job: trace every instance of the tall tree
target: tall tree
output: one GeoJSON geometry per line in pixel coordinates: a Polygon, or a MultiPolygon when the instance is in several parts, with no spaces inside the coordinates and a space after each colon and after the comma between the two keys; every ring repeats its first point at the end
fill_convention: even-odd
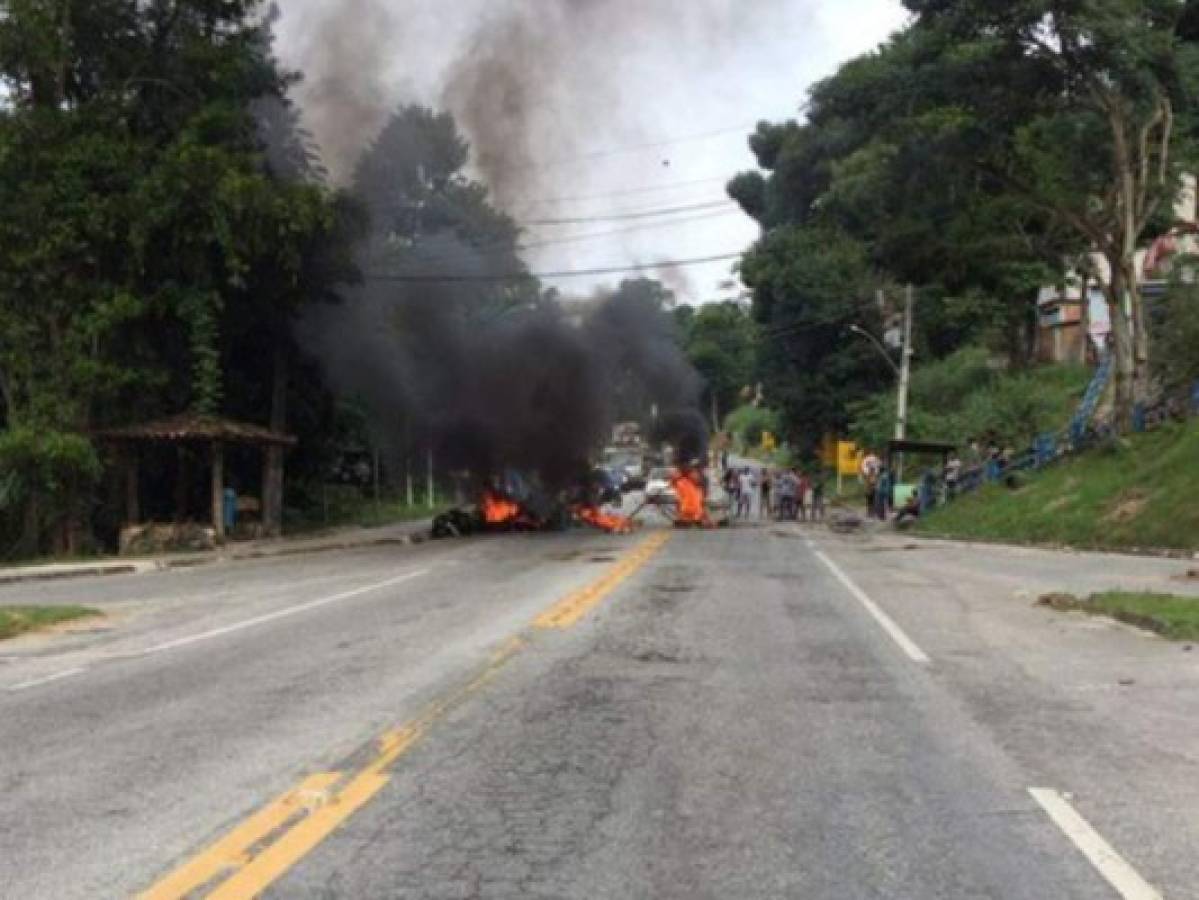
{"type": "Polygon", "coordinates": [[[1169,221],[1182,167],[1191,157],[1188,128],[1179,128],[1178,116],[1193,93],[1195,52],[1181,40],[1177,30],[1186,5],[1180,0],[1033,0],[998,4],[981,0],[908,0],[906,5],[918,16],[913,29],[927,37],[928,56],[921,66],[946,88],[924,114],[938,123],[945,159],[998,180],[1011,196],[1051,218],[1101,255],[1107,270],[1101,280],[1110,310],[1116,362],[1116,408],[1119,421],[1127,425],[1134,407],[1149,391],[1150,331],[1136,266],[1137,250],[1149,233],[1169,221]]]}
{"type": "MultiPolygon", "coordinates": [[[[315,246],[334,220],[332,198],[320,185],[286,183],[268,171],[251,103],[257,97],[283,97],[289,81],[267,54],[261,3],[253,0],[12,0],[0,20],[0,186],[0,375],[9,440],[19,444],[22,432],[78,438],[100,424],[186,407],[213,413],[223,406],[229,328],[261,303],[292,303],[315,246]]],[[[28,519],[26,546],[34,543],[49,522],[71,534],[79,503],[65,501],[69,515],[52,515],[37,494],[72,494],[74,481],[33,466],[26,490],[26,508],[43,511],[28,519]]]]}
{"type": "Polygon", "coordinates": [[[788,439],[804,453],[815,453],[826,431],[844,431],[849,421],[849,406],[887,383],[891,373],[870,347],[847,333],[850,325],[878,329],[879,311],[871,296],[874,281],[863,246],[842,233],[820,226],[788,226],[772,230],[747,253],[742,263],[742,278],[754,293],[753,314],[760,327],[759,365],[763,376],[767,404],[783,413],[788,439]]]}
{"type": "Polygon", "coordinates": [[[734,301],[705,304],[696,310],[682,306],[676,312],[676,321],[683,322],[682,335],[684,348],[688,358],[705,382],[706,402],[711,411],[714,429],[719,429],[723,417],[734,408],[742,391],[752,383],[755,371],[757,331],[750,311],[734,301]],[[687,316],[677,315],[680,310],[687,310],[687,316]]]}

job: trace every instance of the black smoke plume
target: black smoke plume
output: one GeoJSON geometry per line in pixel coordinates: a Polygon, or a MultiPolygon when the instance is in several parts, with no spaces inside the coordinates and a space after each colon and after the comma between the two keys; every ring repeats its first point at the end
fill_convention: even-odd
{"type": "Polygon", "coordinates": [[[583,474],[608,438],[614,423],[630,416],[656,423],[654,438],[676,445],[681,457],[698,458],[706,453],[707,432],[697,406],[702,384],[678,346],[670,317],[644,282],[627,282],[610,294],[592,300],[589,313],[571,316],[568,308],[545,300],[515,307],[478,309],[480,297],[476,282],[424,281],[437,272],[460,279],[493,275],[490,259],[444,234],[394,270],[395,277],[420,277],[414,282],[374,280],[348,294],[343,304],[317,309],[302,325],[305,343],[317,352],[336,387],[365,404],[375,439],[395,461],[413,445],[433,448],[440,470],[468,471],[480,479],[513,470],[535,477],[549,490],[566,486],[583,474]]]}

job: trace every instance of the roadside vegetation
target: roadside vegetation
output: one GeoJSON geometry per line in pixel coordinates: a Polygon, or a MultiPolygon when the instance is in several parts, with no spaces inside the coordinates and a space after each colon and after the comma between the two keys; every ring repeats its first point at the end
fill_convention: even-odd
{"type": "Polygon", "coordinates": [[[777,434],[782,422],[781,417],[776,411],[747,404],[737,408],[726,417],[723,428],[732,438],[735,448],[741,452],[749,452],[762,446],[763,436],[768,433],[777,434]]]}
{"type": "MultiPolygon", "coordinates": [[[[1018,450],[1029,446],[1039,433],[1062,430],[1080,402],[1092,373],[1085,366],[1070,364],[1047,365],[1011,370],[983,346],[970,346],[914,369],[911,385],[908,432],[922,439],[963,443],[968,437],[988,435],[1018,450]]],[[[887,389],[851,407],[851,434],[862,446],[881,447],[892,436],[896,414],[896,391],[887,389]]]]}
{"type": "Polygon", "coordinates": [[[1040,604],[1062,611],[1078,611],[1093,615],[1103,615],[1159,634],[1169,639],[1182,641],[1199,640],[1199,598],[1165,594],[1111,591],[1081,599],[1068,594],[1051,594],[1041,597],[1040,604]]]}
{"type": "Polygon", "coordinates": [[[10,639],[20,635],[48,628],[62,623],[103,615],[97,610],[80,606],[0,606],[0,640],[10,639]]]}
{"type": "Polygon", "coordinates": [[[1014,489],[1000,485],[989,486],[936,511],[916,526],[920,532],[933,536],[1054,544],[1086,549],[1162,548],[1199,551],[1199,507],[1194,503],[1195,462],[1199,457],[1199,422],[1167,425],[1152,433],[1136,435],[1056,465],[1031,476],[1014,489]]]}
{"type": "Polygon", "coordinates": [[[405,497],[385,493],[376,499],[351,486],[331,486],[323,492],[323,498],[303,509],[286,510],[285,523],[290,534],[315,532],[328,529],[354,526],[371,528],[411,521],[426,520],[443,512],[447,507],[444,496],[435,498],[435,505],[431,510],[423,494],[417,495],[414,503],[409,504],[405,497]]]}

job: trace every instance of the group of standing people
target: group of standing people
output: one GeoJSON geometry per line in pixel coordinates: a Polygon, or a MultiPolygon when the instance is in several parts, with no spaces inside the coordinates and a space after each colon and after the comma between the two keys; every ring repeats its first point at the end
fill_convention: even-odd
{"type": "Polygon", "coordinates": [[[976,476],[981,472],[989,482],[998,480],[1007,472],[1012,456],[1010,448],[1003,447],[993,436],[983,441],[970,436],[965,443],[965,453],[959,454],[956,450],[949,453],[939,474],[933,470],[924,471],[907,497],[901,499],[896,497],[897,481],[895,475],[875,452],[867,452],[861,460],[859,476],[865,490],[867,515],[884,521],[894,512],[897,522],[919,517],[923,512],[941,502],[953,499],[960,491],[964,477],[976,476]]]}
{"type": "Polygon", "coordinates": [[[749,519],[754,515],[755,499],[758,518],[794,521],[823,521],[825,506],[825,484],[822,475],[812,476],[800,469],[778,469],[743,467],[726,470],[724,486],[732,501],[736,518],[749,519]]]}

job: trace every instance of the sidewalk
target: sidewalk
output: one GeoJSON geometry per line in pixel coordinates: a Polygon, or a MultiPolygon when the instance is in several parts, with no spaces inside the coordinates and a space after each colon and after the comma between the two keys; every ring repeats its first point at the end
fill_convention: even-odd
{"type": "Polygon", "coordinates": [[[334,530],[315,535],[230,543],[215,551],[166,554],[152,557],[104,558],[74,563],[56,563],[0,568],[0,585],[31,581],[42,581],[94,576],[131,575],[234,561],[334,551],[381,545],[403,545],[421,542],[429,535],[431,520],[416,520],[374,528],[353,527],[334,530]]]}

